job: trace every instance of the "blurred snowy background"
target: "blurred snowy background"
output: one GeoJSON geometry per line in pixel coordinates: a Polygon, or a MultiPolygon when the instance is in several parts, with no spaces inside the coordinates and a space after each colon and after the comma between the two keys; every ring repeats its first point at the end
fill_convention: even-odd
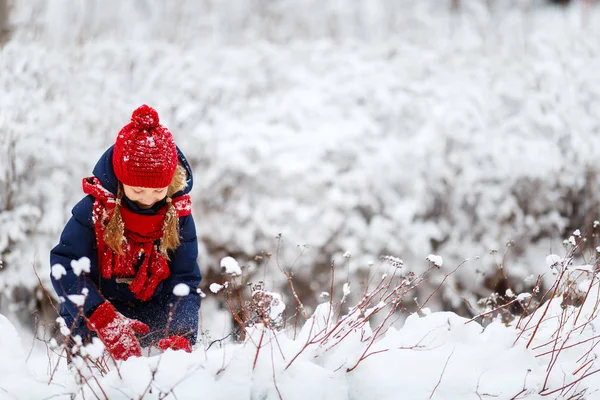
{"type": "MultiPolygon", "coordinates": [[[[54,246],[74,204],[82,197],[81,178],[90,174],[98,157],[112,143],[134,108],[144,103],[154,106],[193,166],[195,175],[193,196],[205,286],[220,281],[219,259],[231,254],[244,266],[248,280],[264,279],[272,291],[286,284],[273,259],[288,269],[293,264],[296,288],[309,310],[314,310],[320,292],[329,288],[331,260],[338,264],[337,284],[349,281],[358,286],[376,272],[381,254],[397,256],[416,274],[428,269],[427,254],[443,256],[442,277],[468,259],[450,278],[431,307],[456,311],[467,318],[480,312],[475,300],[507,287],[497,265],[502,264],[516,292],[529,290],[534,282],[527,278],[547,271],[545,255],[564,253],[562,241],[575,229],[589,230],[600,212],[600,5],[585,0],[562,5],[540,0],[367,0],[237,0],[123,1],[11,0],[2,2],[8,11],[0,52],[0,312],[17,316],[30,327],[34,310],[50,320],[55,317],[38,285],[34,269],[49,289],[48,251],[54,246]],[[254,261],[266,252],[274,254],[269,264],[254,261]]],[[[209,295],[203,304],[204,319],[219,306],[209,295]]],[[[430,288],[440,283],[432,276],[430,288]]]]}

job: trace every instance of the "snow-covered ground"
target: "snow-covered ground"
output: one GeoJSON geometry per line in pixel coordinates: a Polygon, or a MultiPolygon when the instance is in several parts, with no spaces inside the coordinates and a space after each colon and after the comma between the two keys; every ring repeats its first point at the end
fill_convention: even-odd
{"type": "MultiPolygon", "coordinates": [[[[132,358],[115,366],[110,360],[99,369],[90,360],[103,358],[96,343],[87,349],[88,361],[76,358],[70,370],[56,355],[61,351],[53,340],[45,350],[40,344],[30,357],[23,349],[32,345],[21,341],[16,330],[4,316],[0,315],[0,399],[69,399],[73,393],[77,398],[122,399],[324,399],[480,399],[484,398],[507,399],[600,399],[597,358],[600,354],[598,328],[600,276],[592,274],[589,266],[574,266],[557,255],[548,260],[557,273],[557,289],[560,294],[541,304],[531,316],[517,317],[508,322],[498,317],[484,327],[474,320],[468,320],[450,312],[431,312],[427,307],[409,316],[400,330],[383,323],[371,325],[370,315],[393,307],[393,301],[380,300],[374,307],[359,306],[338,308],[340,298],[323,302],[297,332],[292,326],[282,330],[273,328],[283,312],[280,301],[272,301],[263,324],[248,326],[243,343],[200,341],[192,353],[168,351],[160,354],[152,350],[148,357],[132,358]],[[566,292],[582,300],[581,306],[570,305],[566,292]],[[342,309],[347,311],[340,317],[337,312],[342,309]]],[[[531,296],[506,293],[508,300],[527,304],[531,296]]]]}
{"type": "MultiPolygon", "coordinates": [[[[539,274],[546,289],[557,279],[543,260],[551,253],[563,254],[563,239],[577,228],[590,232],[600,206],[600,74],[600,6],[578,1],[568,8],[546,6],[543,1],[463,0],[461,12],[451,12],[437,0],[375,0],[359,5],[350,0],[253,2],[257,10],[233,0],[182,1],[172,8],[163,1],[124,2],[117,0],[77,2],[31,0],[14,3],[12,17],[16,32],[0,53],[0,307],[18,328],[15,311],[28,315],[42,297],[33,267],[49,289],[47,257],[81,192],[79,183],[137,106],[145,102],[155,107],[193,165],[196,180],[192,194],[204,273],[220,271],[220,258],[234,254],[247,281],[264,280],[270,289],[281,293],[287,305],[295,303],[275,262],[254,263],[255,256],[270,252],[287,268],[292,265],[309,313],[323,314],[319,293],[329,289],[329,266],[332,258],[343,271],[335,275],[338,283],[359,287],[366,277],[383,273],[376,260],[383,255],[399,256],[417,275],[429,268],[428,253],[441,262],[440,270],[421,285],[420,302],[465,259],[469,260],[446,280],[430,308],[460,310],[473,316],[487,309],[477,302],[497,286],[500,264],[516,295],[530,290],[539,274]]],[[[568,335],[555,334],[557,320],[565,333],[573,331],[567,316],[580,310],[559,307],[555,298],[527,350],[528,330],[517,340],[520,330],[496,320],[485,328],[444,311],[411,315],[374,344],[370,350],[390,350],[370,356],[348,372],[367,346],[357,331],[331,350],[309,346],[287,370],[283,369],[305,344],[308,325],[296,340],[288,330],[263,343],[255,369],[256,343],[213,345],[202,343],[192,355],[168,352],[162,356],[131,360],[122,365],[124,382],[117,381],[115,369],[97,382],[113,398],[138,398],[150,381],[150,368],[161,360],[150,399],[175,386],[177,398],[217,397],[278,398],[277,389],[287,397],[394,398],[536,398],[593,371],[596,338],[593,321],[568,335]],[[540,354],[566,344],[557,361],[540,354]],[[584,345],[566,346],[589,339],[584,345]]],[[[0,398],[43,398],[79,390],[73,374],[60,366],[50,384],[45,345],[37,346],[25,363],[32,340],[24,330],[22,342],[4,318],[0,324],[0,398]]],[[[213,340],[232,329],[219,307],[220,298],[207,289],[215,280],[206,280],[203,322],[213,340]]],[[[598,387],[595,376],[569,387],[568,396],[589,387],[581,398],[595,398],[598,387]]],[[[596,315],[589,304],[577,321],[586,321],[596,315]]],[[[590,263],[595,263],[595,236],[589,235],[590,263]]],[[[348,301],[359,302],[354,289],[348,301]]],[[[585,302],[595,304],[597,294],[585,302]]]]}

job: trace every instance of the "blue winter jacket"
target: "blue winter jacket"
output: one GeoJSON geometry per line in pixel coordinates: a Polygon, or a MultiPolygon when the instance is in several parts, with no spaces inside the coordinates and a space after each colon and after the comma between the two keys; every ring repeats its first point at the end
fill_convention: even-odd
{"type": "MultiPolygon", "coordinates": [[[[138,300],[130,290],[127,283],[118,283],[115,278],[107,279],[102,278],[99,271],[95,232],[92,220],[92,209],[95,200],[90,194],[81,200],[72,210],[72,216],[62,232],[59,244],[52,249],[50,255],[50,265],[61,264],[68,272],[58,280],[51,276],[52,283],[58,295],[66,300],[61,304],[60,313],[73,334],[78,334],[87,339],[89,332],[83,318],[78,317],[78,308],[67,296],[81,294],[84,287],[89,291],[83,309],[88,317],[103,301],[110,301],[118,311],[129,318],[137,319],[149,325],[151,333],[139,339],[144,346],[163,338],[174,334],[185,335],[192,343],[196,341],[200,303],[200,298],[196,290],[201,280],[201,275],[197,262],[198,248],[195,225],[192,215],[179,218],[179,231],[181,244],[173,253],[169,262],[170,276],[159,284],[153,296],[147,301],[138,300]],[[72,271],[71,262],[85,256],[91,260],[90,274],[82,273],[78,276],[72,271]],[[179,282],[190,286],[190,295],[183,297],[173,295],[173,289],[179,282]],[[170,309],[172,314],[169,322],[170,309]]],[[[102,155],[92,172],[101,182],[104,188],[117,195],[118,181],[113,171],[112,162],[113,146],[102,155]]],[[[184,191],[176,193],[173,197],[188,193],[192,189],[193,179],[191,169],[185,157],[178,148],[179,161],[186,167],[188,176],[187,185],[184,191]]],[[[164,200],[147,210],[140,209],[125,196],[123,200],[128,208],[140,214],[153,214],[164,205],[164,200]]]]}

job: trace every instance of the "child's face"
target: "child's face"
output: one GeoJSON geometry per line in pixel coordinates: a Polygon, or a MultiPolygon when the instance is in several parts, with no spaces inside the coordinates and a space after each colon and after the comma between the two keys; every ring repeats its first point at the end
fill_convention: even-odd
{"type": "Polygon", "coordinates": [[[147,209],[151,208],[154,204],[162,200],[166,197],[168,187],[160,188],[148,188],[138,187],[123,185],[125,195],[139,207],[142,209],[147,209]]]}

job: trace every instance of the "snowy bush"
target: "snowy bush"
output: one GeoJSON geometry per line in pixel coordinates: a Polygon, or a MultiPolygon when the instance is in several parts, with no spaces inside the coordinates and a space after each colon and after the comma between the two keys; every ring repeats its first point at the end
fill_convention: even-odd
{"type": "MultiPolygon", "coordinates": [[[[462,1],[461,13],[451,14],[436,1],[370,2],[368,6],[347,2],[258,1],[255,8],[231,7],[227,2],[183,2],[172,8],[165,2],[83,2],[65,7],[62,1],[15,2],[10,16],[16,29],[12,40],[0,50],[0,143],[10,156],[0,158],[0,250],[3,261],[0,290],[14,299],[18,287],[23,306],[41,297],[30,295],[37,283],[32,268],[35,263],[44,281],[50,273],[47,257],[81,192],[80,183],[138,104],[154,105],[193,165],[196,179],[192,195],[200,245],[202,271],[208,278],[220,273],[220,258],[232,255],[243,261],[249,275],[274,277],[281,289],[287,283],[274,262],[260,264],[254,257],[274,253],[282,266],[294,274],[297,290],[310,311],[314,310],[332,260],[347,267],[335,283],[340,287],[349,275],[359,280],[368,272],[368,263],[383,254],[396,254],[419,273],[430,267],[423,254],[440,255],[446,274],[468,259],[448,280],[436,305],[470,314],[477,310],[464,306],[464,298],[474,303],[504,282],[496,267],[507,269],[517,291],[528,289],[525,278],[540,273],[536,259],[551,252],[560,253],[561,240],[575,228],[588,228],[598,210],[599,102],[599,9],[591,7],[585,15],[578,4],[565,10],[533,4],[530,9],[507,2],[462,1]],[[505,257],[505,242],[513,243],[505,257]]],[[[432,277],[428,290],[440,284],[432,277]]]]}

